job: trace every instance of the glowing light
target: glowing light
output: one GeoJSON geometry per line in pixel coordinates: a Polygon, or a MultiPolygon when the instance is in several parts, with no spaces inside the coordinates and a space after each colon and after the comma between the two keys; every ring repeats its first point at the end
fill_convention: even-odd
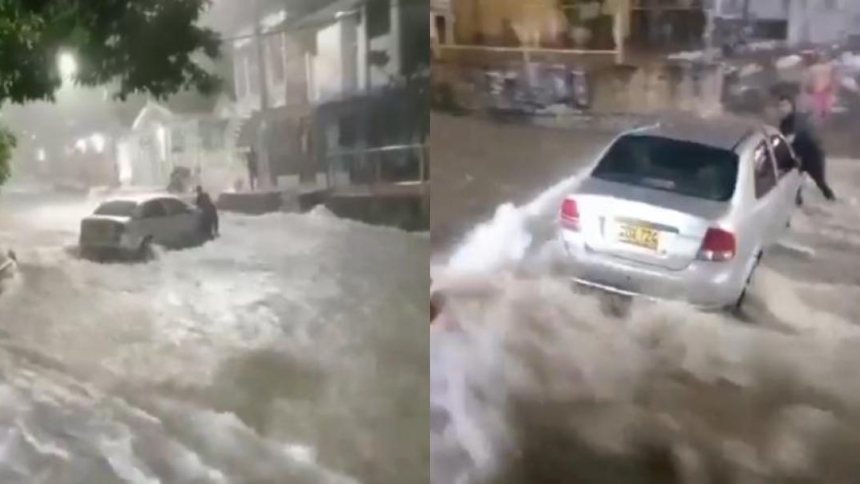
{"type": "Polygon", "coordinates": [[[74,77],[78,70],[78,64],[73,54],[66,52],[64,52],[59,55],[58,63],[61,76],[65,80],[69,80],[74,77]]]}
{"type": "Polygon", "coordinates": [[[106,140],[105,136],[99,133],[95,133],[90,137],[90,141],[95,151],[100,154],[103,153],[106,145],[106,140]]]}
{"type": "Polygon", "coordinates": [[[161,125],[157,125],[156,134],[160,150],[161,157],[163,162],[167,157],[167,132],[165,127],[161,125]]]}
{"type": "Polygon", "coordinates": [[[38,161],[43,163],[46,159],[46,152],[44,148],[39,148],[37,151],[36,156],[38,161]]]}
{"type": "Polygon", "coordinates": [[[81,152],[86,152],[87,146],[87,141],[85,138],[81,138],[76,141],[75,146],[76,149],[81,152]]]}

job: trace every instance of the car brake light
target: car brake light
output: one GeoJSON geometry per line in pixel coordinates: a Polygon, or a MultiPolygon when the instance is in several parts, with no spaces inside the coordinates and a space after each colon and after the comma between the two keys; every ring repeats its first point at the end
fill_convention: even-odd
{"type": "Polygon", "coordinates": [[[580,230],[580,215],[577,203],[574,199],[568,198],[563,201],[561,208],[561,225],[567,229],[576,230],[580,230]]]}
{"type": "Polygon", "coordinates": [[[733,259],[736,253],[736,240],[733,233],[717,228],[709,228],[705,236],[701,248],[698,255],[698,259],[715,262],[723,262],[733,259]]]}

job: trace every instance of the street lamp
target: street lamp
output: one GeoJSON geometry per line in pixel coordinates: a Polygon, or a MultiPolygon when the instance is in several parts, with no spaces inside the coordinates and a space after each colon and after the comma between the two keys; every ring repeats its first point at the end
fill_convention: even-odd
{"type": "Polygon", "coordinates": [[[94,133],[90,138],[91,143],[96,153],[101,154],[103,153],[106,145],[106,140],[105,136],[99,133],[94,133]]]}
{"type": "Polygon", "coordinates": [[[58,62],[60,73],[64,81],[70,80],[77,73],[78,65],[74,55],[68,52],[64,52],[59,55],[58,62]]]}

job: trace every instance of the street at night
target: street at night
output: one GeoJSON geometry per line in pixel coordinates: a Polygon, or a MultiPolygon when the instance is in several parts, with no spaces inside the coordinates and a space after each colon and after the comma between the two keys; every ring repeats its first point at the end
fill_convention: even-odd
{"type": "Polygon", "coordinates": [[[428,4],[427,0],[126,0],[110,3],[75,0],[67,2],[0,2],[0,49],[3,53],[0,81],[0,484],[155,484],[400,484],[426,481],[429,455],[427,318],[429,239],[425,90],[429,81],[428,4]]]}

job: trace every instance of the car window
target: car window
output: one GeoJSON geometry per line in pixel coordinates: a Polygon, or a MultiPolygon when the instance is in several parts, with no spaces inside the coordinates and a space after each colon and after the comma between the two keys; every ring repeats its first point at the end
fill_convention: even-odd
{"type": "Polygon", "coordinates": [[[132,216],[137,207],[137,203],[130,201],[110,201],[102,204],[96,209],[94,213],[96,215],[111,216],[121,216],[128,217],[132,216]]]}
{"type": "Polygon", "coordinates": [[[164,207],[159,200],[153,200],[146,203],[143,207],[141,214],[142,218],[157,218],[166,216],[166,212],[164,207]]]}
{"type": "Polygon", "coordinates": [[[767,195],[774,187],[777,181],[775,166],[771,153],[766,142],[762,141],[755,149],[753,153],[753,157],[755,180],[755,188],[756,198],[761,198],[767,195]]]}
{"type": "Polygon", "coordinates": [[[163,204],[166,211],[167,215],[173,215],[187,213],[191,210],[186,204],[181,201],[177,199],[171,199],[162,199],[161,201],[163,204]]]}
{"type": "Polygon", "coordinates": [[[779,172],[784,174],[789,172],[797,167],[796,159],[788,142],[781,136],[774,135],[771,138],[771,143],[779,172]]]}
{"type": "Polygon", "coordinates": [[[672,192],[688,196],[726,202],[733,196],[737,179],[738,165],[738,157],[733,151],[711,147],[701,144],[647,135],[631,135],[622,136],[612,145],[592,173],[593,177],[615,182],[672,192]]]}

